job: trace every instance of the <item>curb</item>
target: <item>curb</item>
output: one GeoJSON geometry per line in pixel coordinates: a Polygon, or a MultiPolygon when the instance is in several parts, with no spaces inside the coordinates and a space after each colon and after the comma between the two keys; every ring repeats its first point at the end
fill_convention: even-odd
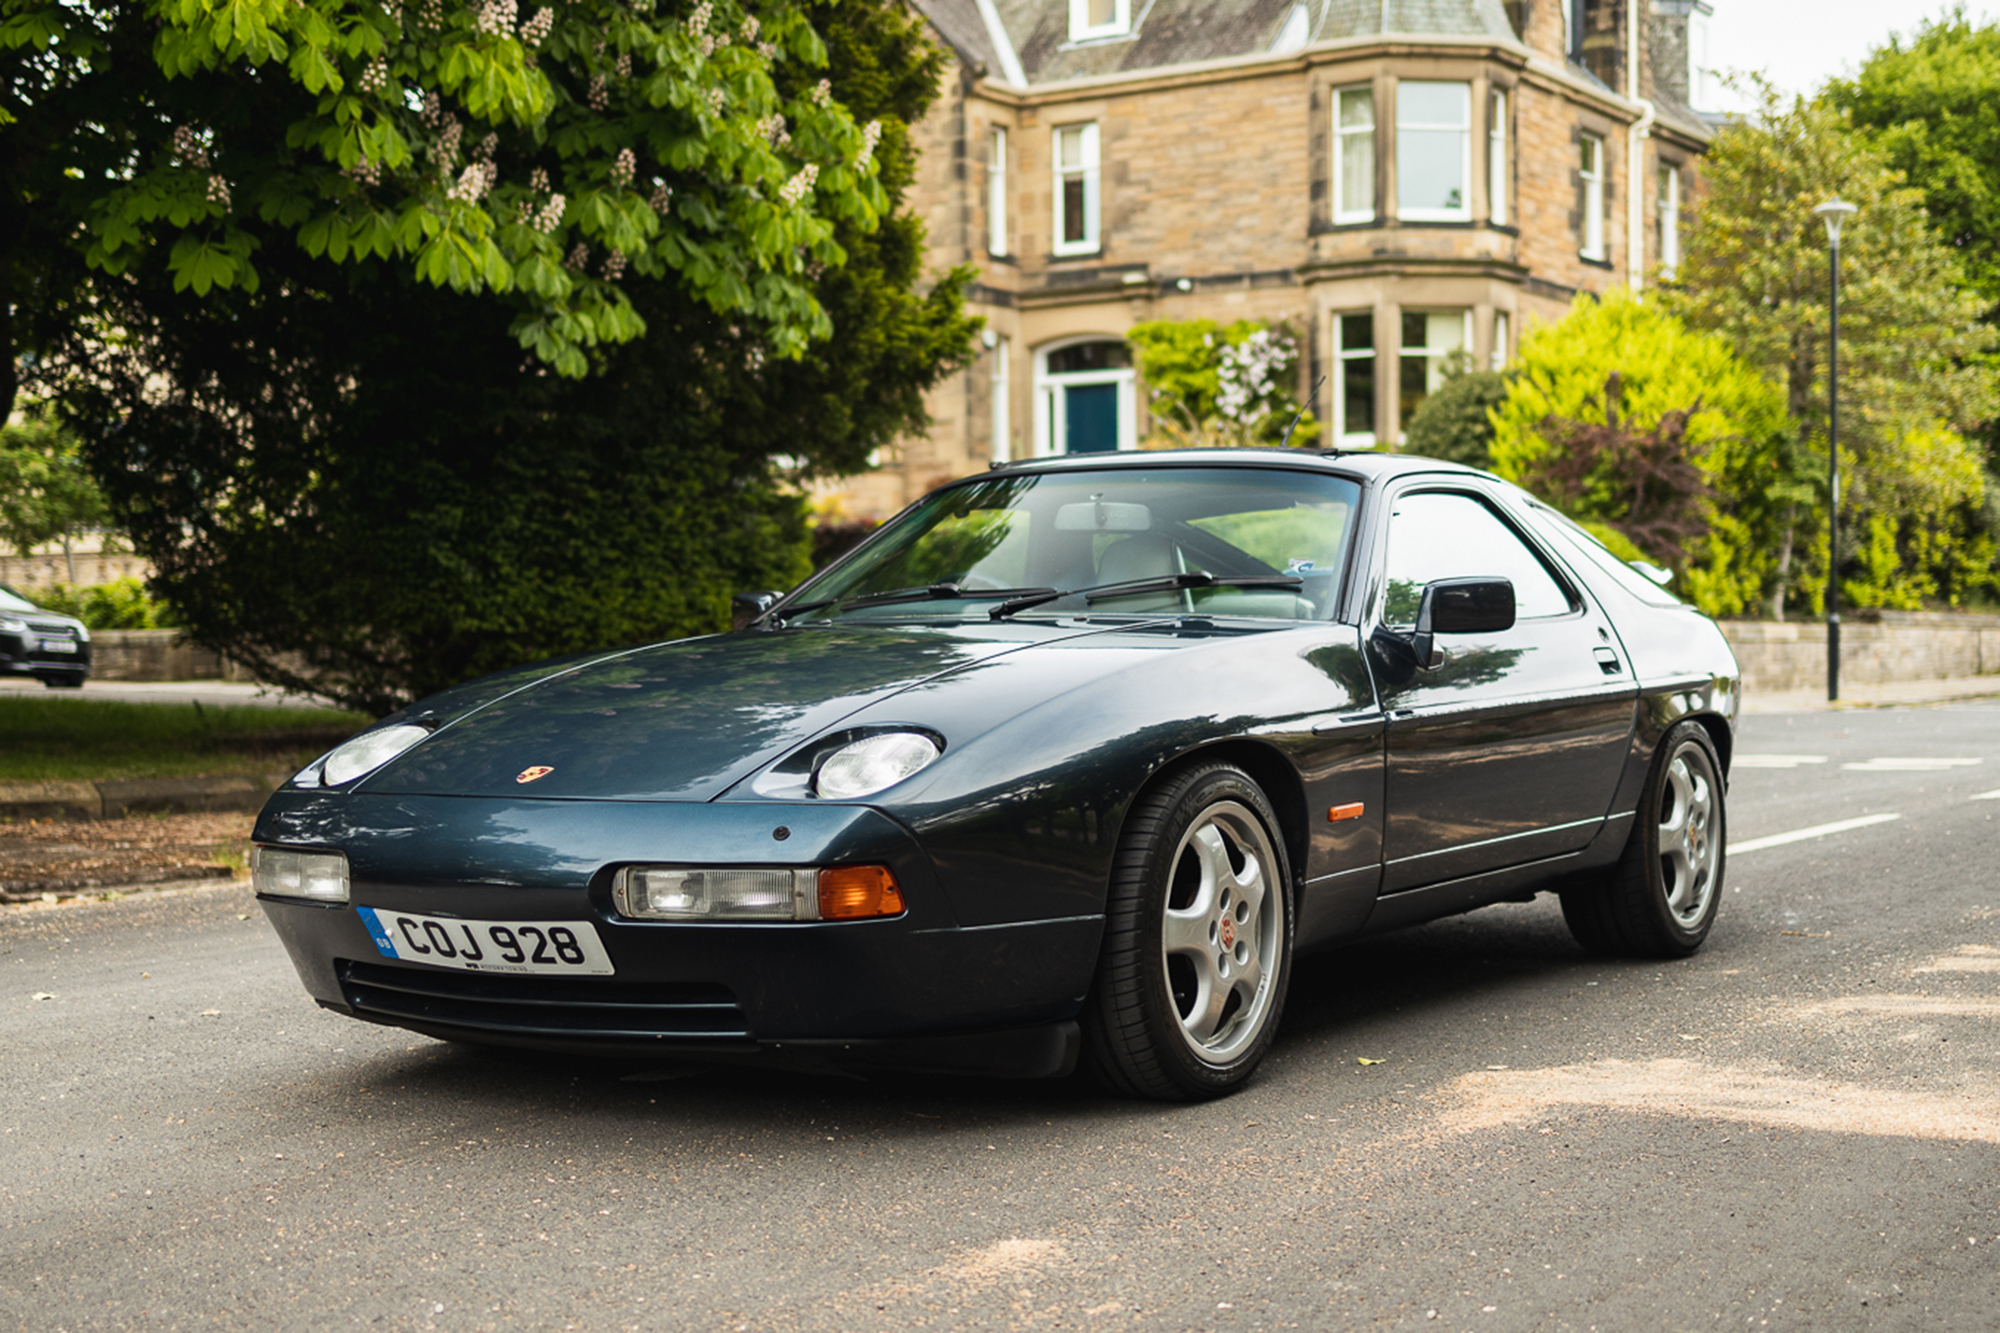
{"type": "Polygon", "coordinates": [[[290,778],[288,773],[256,775],[206,775],[180,778],[22,783],[0,783],[0,821],[39,819],[76,820],[116,819],[139,814],[243,811],[258,811],[273,791],[290,778]]]}

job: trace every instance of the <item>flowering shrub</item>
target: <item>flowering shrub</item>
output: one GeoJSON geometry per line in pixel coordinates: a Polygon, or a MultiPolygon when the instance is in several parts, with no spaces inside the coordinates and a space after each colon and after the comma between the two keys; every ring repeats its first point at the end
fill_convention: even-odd
{"type": "MultiPolygon", "coordinates": [[[[1287,327],[1243,320],[1223,327],[1210,320],[1145,322],[1128,333],[1152,409],[1153,429],[1142,448],[1237,447],[1279,444],[1300,409],[1295,387],[1298,358],[1297,342],[1287,327]]],[[[1291,435],[1290,444],[1301,445],[1317,437],[1319,426],[1307,412],[1291,435]]]]}

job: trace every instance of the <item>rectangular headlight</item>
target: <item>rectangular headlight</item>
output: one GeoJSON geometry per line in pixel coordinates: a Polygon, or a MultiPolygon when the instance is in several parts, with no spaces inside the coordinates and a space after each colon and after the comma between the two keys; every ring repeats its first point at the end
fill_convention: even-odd
{"type": "Polygon", "coordinates": [[[311,852],[257,845],[252,847],[251,864],[253,889],[258,895],[300,899],[322,903],[345,904],[349,901],[348,865],[344,854],[335,852],[311,852]]]}
{"type": "Polygon", "coordinates": [[[809,921],[900,915],[905,906],[892,872],[885,866],[783,869],[668,867],[629,867],[618,871],[613,888],[614,905],[621,916],[638,919],[689,921],[809,921]]]}

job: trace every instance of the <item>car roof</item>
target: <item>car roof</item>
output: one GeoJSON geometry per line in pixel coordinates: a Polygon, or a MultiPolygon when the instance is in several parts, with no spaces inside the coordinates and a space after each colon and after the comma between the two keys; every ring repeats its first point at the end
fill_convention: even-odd
{"type": "Polygon", "coordinates": [[[1139,450],[1056,455],[991,465],[993,470],[1014,473],[1086,470],[1110,467],[1212,466],[1303,466],[1373,483],[1415,473],[1448,473],[1472,477],[1489,477],[1493,475],[1461,464],[1414,455],[1373,451],[1312,450],[1268,447],[1249,448],[1172,450],[1139,450]]]}

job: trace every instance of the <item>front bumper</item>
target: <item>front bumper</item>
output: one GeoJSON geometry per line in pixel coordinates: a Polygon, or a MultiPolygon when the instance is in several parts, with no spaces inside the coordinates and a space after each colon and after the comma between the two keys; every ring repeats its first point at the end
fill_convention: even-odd
{"type": "Polygon", "coordinates": [[[32,676],[64,675],[89,676],[92,662],[92,643],[67,626],[55,627],[32,627],[24,632],[0,631],[0,674],[32,676]],[[41,647],[44,638],[64,639],[72,644],[76,651],[68,653],[50,653],[41,647]]]}
{"type": "Polygon", "coordinates": [[[1034,1076],[1063,1073],[1075,1061],[1075,1018],[1094,970],[1103,922],[1098,915],[963,928],[952,919],[929,859],[901,824],[862,806],[486,800],[284,792],[274,797],[256,829],[259,842],[340,849],[349,855],[353,902],[342,908],[268,897],[261,901],[309,992],[324,1008],[449,1039],[625,1057],[745,1060],[809,1067],[886,1066],[1034,1076]],[[616,915],[609,884],[618,866],[643,861],[677,864],[820,865],[886,863],[896,872],[910,909],[900,917],[872,921],[732,924],[640,922],[616,915]],[[591,920],[616,970],[612,977],[524,977],[426,966],[384,958],[355,909],[361,905],[472,920],[591,920]]]}

